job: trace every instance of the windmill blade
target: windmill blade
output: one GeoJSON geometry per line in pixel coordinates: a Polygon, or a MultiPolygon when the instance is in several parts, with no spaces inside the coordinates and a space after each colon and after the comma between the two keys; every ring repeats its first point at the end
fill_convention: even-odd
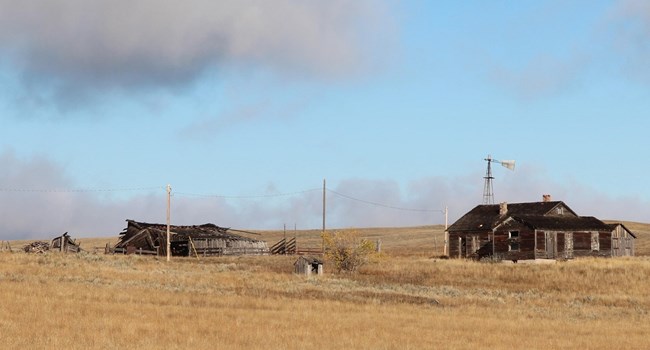
{"type": "Polygon", "coordinates": [[[501,165],[512,171],[514,171],[515,167],[515,161],[513,160],[507,160],[503,161],[500,161],[501,165]]]}

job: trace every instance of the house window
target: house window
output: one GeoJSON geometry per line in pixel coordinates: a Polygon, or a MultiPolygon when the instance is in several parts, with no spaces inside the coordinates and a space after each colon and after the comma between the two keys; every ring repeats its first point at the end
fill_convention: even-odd
{"type": "Polygon", "coordinates": [[[509,251],[519,251],[520,249],[519,235],[519,231],[510,231],[509,234],[509,251]]]}

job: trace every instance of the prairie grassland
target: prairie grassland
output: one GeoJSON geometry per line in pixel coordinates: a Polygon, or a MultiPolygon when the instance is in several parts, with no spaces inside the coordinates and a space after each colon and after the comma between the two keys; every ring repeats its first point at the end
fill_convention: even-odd
{"type": "Polygon", "coordinates": [[[332,275],[308,278],[291,274],[294,257],[281,256],[208,258],[204,259],[176,258],[170,263],[154,257],[96,255],[85,253],[74,255],[51,253],[40,255],[0,252],[0,342],[3,348],[134,348],[257,349],[352,348],[357,349],[504,348],[582,348],[597,349],[646,347],[650,325],[647,321],[650,308],[650,258],[588,259],[544,265],[498,264],[387,255],[366,266],[357,275],[332,275]]]}

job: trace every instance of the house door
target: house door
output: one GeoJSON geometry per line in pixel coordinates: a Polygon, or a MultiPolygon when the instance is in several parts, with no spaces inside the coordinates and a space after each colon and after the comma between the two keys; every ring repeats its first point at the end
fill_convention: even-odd
{"type": "Polygon", "coordinates": [[[551,259],[555,259],[557,255],[557,245],[556,243],[557,239],[556,232],[545,232],[546,238],[546,252],[547,258],[551,259]]]}

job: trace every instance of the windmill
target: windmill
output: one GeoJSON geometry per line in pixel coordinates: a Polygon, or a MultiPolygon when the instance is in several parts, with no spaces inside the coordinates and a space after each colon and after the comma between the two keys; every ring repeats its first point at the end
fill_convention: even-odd
{"type": "Polygon", "coordinates": [[[491,163],[498,163],[510,170],[514,171],[515,165],[515,160],[506,160],[502,161],[494,159],[489,154],[488,157],[483,160],[487,161],[487,169],[485,179],[484,187],[483,200],[483,204],[494,204],[494,198],[492,181],[494,178],[492,175],[491,167],[491,163]]]}

